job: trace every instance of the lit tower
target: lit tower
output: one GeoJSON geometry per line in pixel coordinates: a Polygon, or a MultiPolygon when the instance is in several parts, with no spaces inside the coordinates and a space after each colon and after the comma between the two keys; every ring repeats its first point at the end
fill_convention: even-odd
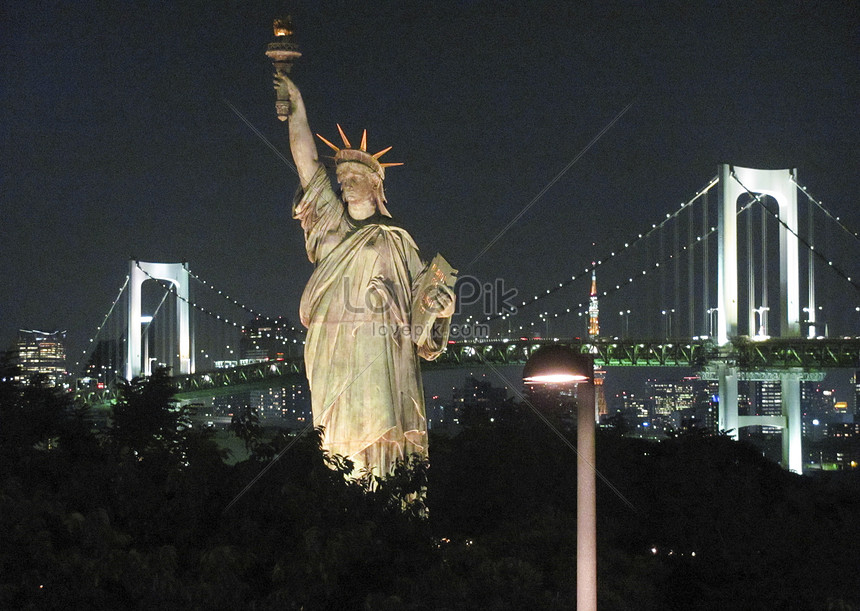
{"type": "Polygon", "coordinates": [[[593,262],[591,290],[590,294],[588,311],[589,315],[588,333],[589,339],[595,339],[599,334],[599,322],[598,317],[599,313],[596,283],[596,270],[595,263],[593,262]]]}
{"type": "MultiPolygon", "coordinates": [[[[598,300],[596,282],[596,264],[592,261],[592,278],[588,311],[589,315],[588,332],[589,340],[593,341],[596,340],[599,334],[599,315],[598,300]]],[[[595,365],[594,376],[596,408],[597,418],[607,415],[608,411],[603,384],[606,371],[599,368],[595,365]]],[[[596,352],[596,348],[592,347],[592,353],[596,352]]]]}

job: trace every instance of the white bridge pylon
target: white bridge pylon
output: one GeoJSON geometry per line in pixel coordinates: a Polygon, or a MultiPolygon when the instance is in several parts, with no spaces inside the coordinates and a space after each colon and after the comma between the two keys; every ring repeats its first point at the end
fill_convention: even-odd
{"type": "MultiPolygon", "coordinates": [[[[796,173],[796,169],[766,170],[745,168],[723,164],[719,166],[718,209],[718,317],[717,340],[720,347],[727,346],[739,333],[738,247],[737,216],[739,198],[743,195],[766,195],[774,198],[778,204],[781,223],[779,228],[780,312],[779,337],[800,337],[800,275],[796,173]]],[[[801,473],[803,461],[801,439],[800,381],[810,376],[800,371],[780,373],[782,416],[738,416],[738,379],[759,380],[769,379],[766,371],[759,376],[750,372],[741,372],[737,366],[724,361],[718,364],[715,371],[719,384],[719,429],[732,431],[736,439],[739,427],[759,425],[777,426],[783,429],[783,465],[792,471],[801,473]]],[[[751,322],[756,304],[751,302],[746,304],[751,322]]]]}
{"type": "Polygon", "coordinates": [[[179,368],[179,374],[194,374],[194,360],[191,352],[189,290],[189,272],[183,263],[159,263],[130,260],[127,329],[126,379],[130,380],[145,371],[143,363],[142,318],[142,283],[149,279],[162,280],[175,286],[177,297],[176,302],[177,312],[179,368]]]}

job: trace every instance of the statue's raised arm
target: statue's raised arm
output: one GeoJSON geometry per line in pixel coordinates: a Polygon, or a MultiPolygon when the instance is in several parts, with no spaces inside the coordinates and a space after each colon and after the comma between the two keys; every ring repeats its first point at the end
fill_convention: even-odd
{"type": "Polygon", "coordinates": [[[306,189],[314,175],[321,166],[317,154],[317,150],[308,121],[305,106],[300,91],[288,76],[284,74],[276,74],[274,81],[275,89],[282,93],[285,89],[290,103],[290,110],[288,122],[291,152],[298,172],[302,188],[306,189]]]}

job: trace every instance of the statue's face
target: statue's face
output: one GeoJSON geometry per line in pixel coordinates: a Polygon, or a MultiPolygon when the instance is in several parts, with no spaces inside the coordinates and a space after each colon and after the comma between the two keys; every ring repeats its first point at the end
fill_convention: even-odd
{"type": "Polygon", "coordinates": [[[375,207],[375,183],[370,170],[358,163],[342,163],[338,165],[336,172],[338,181],[341,187],[343,200],[348,204],[360,204],[366,202],[373,202],[375,207]]]}

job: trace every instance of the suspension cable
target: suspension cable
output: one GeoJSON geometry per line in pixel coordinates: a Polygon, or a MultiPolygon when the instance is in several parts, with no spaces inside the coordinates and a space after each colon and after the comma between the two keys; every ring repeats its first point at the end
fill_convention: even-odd
{"type": "MultiPolygon", "coordinates": [[[[599,296],[604,297],[613,295],[623,288],[632,284],[639,276],[647,276],[649,271],[652,272],[669,263],[675,256],[670,254],[668,257],[656,262],[648,268],[642,269],[640,274],[633,275],[629,277],[626,283],[617,284],[612,288],[603,291],[599,296]]],[[[542,320],[553,318],[576,312],[582,315],[581,311],[586,305],[586,301],[582,301],[572,308],[569,307],[558,311],[553,314],[547,311],[539,315],[542,320]]],[[[697,236],[696,242],[702,242],[705,249],[707,246],[707,241],[708,237],[715,233],[717,228],[712,226],[704,235],[697,236]]],[[[754,199],[739,209],[736,214],[739,216],[746,211],[758,201],[754,199]]],[[[687,250],[689,246],[684,246],[682,250],[687,250]]],[[[658,226],[661,228],[665,221],[658,226]]],[[[537,323],[533,322],[531,326],[537,323]]],[[[493,319],[501,317],[497,316],[493,319]]]]}
{"type": "Polygon", "coordinates": [[[173,284],[165,282],[161,279],[154,277],[145,270],[136,262],[137,267],[150,279],[154,280],[167,290],[174,293],[176,297],[197,310],[205,314],[211,318],[227,325],[244,329],[244,325],[241,324],[215,313],[180,295],[173,284]]]}
{"type": "MultiPolygon", "coordinates": [[[[219,295],[237,307],[256,317],[269,321],[275,321],[279,318],[268,316],[242,303],[230,296],[226,294],[221,290],[217,289],[214,284],[207,281],[191,271],[184,262],[183,266],[190,277],[197,281],[207,288],[219,295]]],[[[289,330],[296,332],[304,332],[303,328],[297,328],[291,325],[289,330]]]]}
{"type": "Polygon", "coordinates": [[[860,242],[860,234],[851,230],[841,221],[839,217],[834,216],[823,204],[820,200],[815,199],[807,190],[806,187],[798,183],[793,175],[790,178],[806,197],[820,209],[825,215],[836,223],[843,231],[851,236],[855,241],[860,242]]]}
{"type": "MultiPolygon", "coordinates": [[[[130,275],[126,275],[125,279],[117,295],[96,331],[93,337],[89,339],[89,344],[91,345],[91,349],[95,349],[95,344],[99,337],[104,327],[122,296],[128,285],[130,279],[130,275]]],[[[83,349],[81,360],[87,354],[87,350],[83,349]]],[[[77,361],[75,364],[76,369],[79,369],[81,361],[77,361]]]]}
{"type": "MultiPolygon", "coordinates": [[[[828,259],[824,254],[815,249],[814,245],[811,244],[790,227],[780,218],[778,214],[767,208],[761,201],[761,194],[756,194],[749,190],[740,180],[733,171],[732,176],[738,183],[753,199],[744,209],[756,203],[760,204],[783,227],[811,252],[822,261],[827,263],[828,267],[832,268],[836,274],[848,282],[855,290],[860,291],[860,285],[839,267],[834,265],[832,260],[828,259]]],[[[831,216],[835,220],[839,220],[831,216]]]]}
{"type": "MultiPolygon", "coordinates": [[[[545,293],[535,295],[529,300],[524,300],[517,308],[522,309],[570,285],[579,278],[589,275],[601,265],[610,261],[628,251],[647,239],[673,219],[677,217],[683,210],[694,204],[696,200],[704,195],[718,183],[720,177],[716,176],[701,190],[696,192],[693,198],[683,204],[674,213],[667,213],[665,218],[658,224],[652,224],[652,228],[644,234],[640,233],[633,241],[625,243],[623,247],[617,253],[613,251],[605,260],[599,260],[584,269],[583,273],[579,275],[574,275],[569,279],[559,283],[555,287],[547,289],[545,293]]],[[[511,316],[505,313],[497,313],[488,316],[481,322],[486,323],[511,316]]],[[[712,228],[709,234],[716,229],[712,228]]]]}

